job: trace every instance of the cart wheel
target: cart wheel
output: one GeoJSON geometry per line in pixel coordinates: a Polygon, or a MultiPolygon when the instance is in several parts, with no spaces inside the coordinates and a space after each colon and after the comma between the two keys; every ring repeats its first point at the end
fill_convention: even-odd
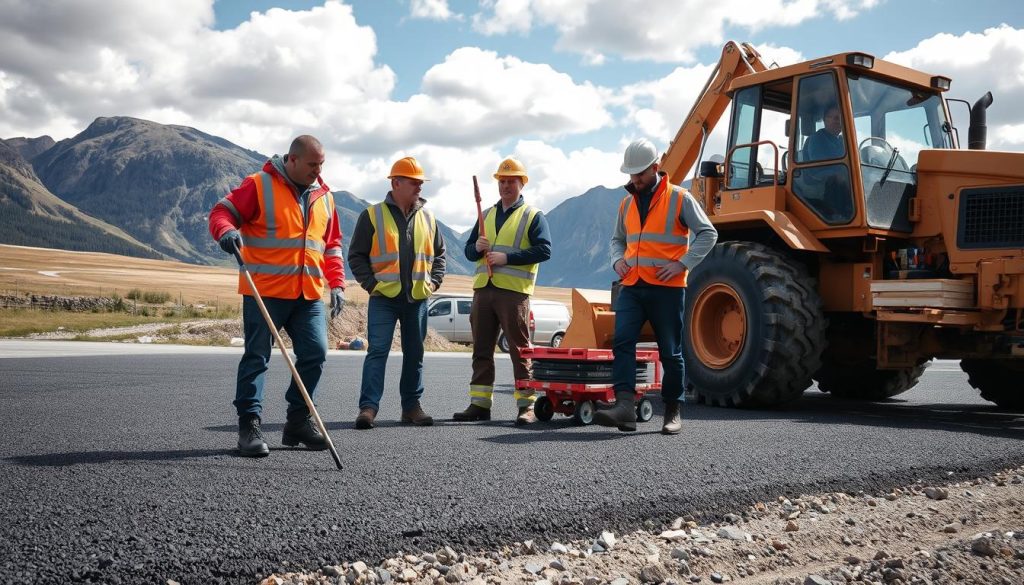
{"type": "Polygon", "coordinates": [[[584,426],[592,423],[595,411],[595,405],[593,401],[588,400],[577,403],[574,411],[573,418],[574,422],[578,425],[584,426]]]}
{"type": "Polygon", "coordinates": [[[653,418],[654,411],[652,402],[648,398],[643,398],[638,403],[636,408],[637,410],[637,419],[641,422],[647,422],[653,418]]]}
{"type": "Polygon", "coordinates": [[[535,414],[538,420],[543,421],[550,421],[554,414],[554,406],[550,399],[546,396],[541,396],[535,401],[534,410],[535,414]]]}

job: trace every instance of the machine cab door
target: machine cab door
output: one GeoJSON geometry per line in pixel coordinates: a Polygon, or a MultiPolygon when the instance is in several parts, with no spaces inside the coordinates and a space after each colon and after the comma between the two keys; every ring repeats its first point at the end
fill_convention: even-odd
{"type": "Polygon", "coordinates": [[[785,81],[749,87],[737,91],[733,99],[727,158],[725,164],[726,178],[717,213],[724,214],[767,209],[782,210],[785,203],[786,163],[788,140],[786,129],[790,110],[791,82],[785,81]]]}
{"type": "Polygon", "coordinates": [[[840,99],[836,74],[829,71],[798,78],[793,151],[792,192],[807,208],[824,223],[833,226],[845,226],[855,219],[857,211],[850,176],[850,153],[847,145],[849,124],[845,115],[845,101],[840,99]]]}

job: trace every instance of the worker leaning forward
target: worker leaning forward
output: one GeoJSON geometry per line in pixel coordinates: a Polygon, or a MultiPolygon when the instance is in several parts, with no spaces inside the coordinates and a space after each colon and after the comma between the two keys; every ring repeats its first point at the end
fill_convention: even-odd
{"type": "MultiPolygon", "coordinates": [[[[209,231],[228,254],[238,249],[273,322],[286,330],[293,343],[296,369],[311,398],[315,395],[327,353],[326,319],[322,297],[325,285],[330,287],[332,319],[341,311],[344,301],[344,280],[341,233],[331,191],[319,176],[324,160],[323,147],[315,137],[305,135],[295,138],[286,157],[275,156],[265,163],[262,171],[246,177],[240,186],[215,204],[209,216],[209,231]]],[[[243,456],[265,456],[270,453],[260,429],[265,378],[272,349],[272,334],[243,275],[239,277],[239,290],[243,297],[244,352],[238,367],[234,405],[239,417],[238,448],[243,456]]],[[[303,445],[312,450],[327,449],[327,441],[310,419],[310,413],[293,379],[284,395],[288,404],[282,442],[287,446],[303,445]]]]}
{"type": "Polygon", "coordinates": [[[540,263],[549,259],[551,247],[548,224],[542,212],[524,202],[521,191],[528,181],[525,167],[517,159],[509,158],[501,162],[494,176],[498,181],[500,201],[488,210],[483,220],[486,237],[480,236],[480,225],[474,226],[465,246],[466,258],[477,263],[474,280],[474,296],[470,318],[473,340],[473,371],[469,389],[470,404],[467,410],[453,414],[456,421],[473,421],[490,420],[495,373],[494,352],[499,333],[503,330],[508,340],[516,383],[515,396],[518,408],[517,426],[537,421],[533,408],[535,398],[533,388],[519,388],[518,383],[531,379],[529,362],[520,352],[530,345],[528,322],[530,309],[529,299],[533,292],[540,263]]]}
{"type": "Polygon", "coordinates": [[[403,422],[423,426],[433,425],[433,419],[422,410],[424,341],[427,330],[427,313],[426,300],[442,283],[446,267],[445,245],[433,215],[424,208],[426,201],[419,196],[425,178],[423,169],[415,158],[407,157],[394,162],[388,177],[391,187],[383,202],[371,206],[362,212],[357,221],[350,244],[348,260],[353,274],[363,288],[370,294],[367,312],[368,346],[363,365],[359,412],[355,422],[356,429],[373,429],[384,387],[385,369],[395,331],[396,323],[400,324],[403,361],[399,387],[403,422]]]}
{"type": "Polygon", "coordinates": [[[655,334],[661,363],[663,367],[662,394],[665,409],[662,434],[677,434],[681,431],[680,404],[683,398],[684,364],[682,351],[686,276],[712,249],[717,239],[717,232],[700,206],[687,190],[670,184],[667,175],[659,172],[658,153],[653,144],[644,138],[629,144],[620,171],[629,175],[629,181],[625,187],[629,194],[621,202],[611,242],[613,267],[622,285],[614,306],[615,324],[613,347],[613,374],[616,402],[613,407],[595,412],[594,421],[600,425],[617,427],[622,431],[636,431],[635,390],[636,345],[644,322],[650,322],[655,334]]]}

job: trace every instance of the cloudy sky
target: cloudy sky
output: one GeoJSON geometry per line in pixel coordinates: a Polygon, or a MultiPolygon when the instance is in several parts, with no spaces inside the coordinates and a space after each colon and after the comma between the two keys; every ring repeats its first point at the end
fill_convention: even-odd
{"type": "Polygon", "coordinates": [[[595,185],[620,185],[626,179],[618,171],[624,144],[643,134],[663,148],[674,135],[728,39],[749,42],[758,47],[767,62],[787,64],[844,51],[862,51],[954,80],[950,96],[973,101],[991,89],[996,99],[989,111],[989,148],[1024,151],[1024,3],[1019,0],[721,0],[360,0],[352,1],[214,0],[0,0],[0,137],[49,135],[58,140],[76,135],[98,116],[133,116],[163,123],[189,125],[267,154],[281,153],[297,133],[318,135],[328,149],[324,180],[372,202],[383,198],[390,162],[406,154],[418,157],[432,180],[423,192],[441,219],[460,229],[474,222],[471,175],[496,199],[492,173],[503,156],[515,155],[527,165],[531,180],[524,194],[545,211],[595,185]]]}

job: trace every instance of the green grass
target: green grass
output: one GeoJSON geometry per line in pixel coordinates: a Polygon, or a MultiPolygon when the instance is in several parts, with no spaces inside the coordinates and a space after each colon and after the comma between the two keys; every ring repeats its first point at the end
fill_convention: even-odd
{"type": "MultiPolygon", "coordinates": [[[[63,331],[83,333],[91,329],[119,327],[153,323],[174,323],[194,319],[199,315],[187,313],[182,315],[166,315],[164,310],[160,314],[142,315],[133,315],[129,313],[105,312],[77,312],[30,309],[0,308],[0,337],[22,337],[30,334],[56,331],[63,326],[63,331]]],[[[206,313],[201,316],[209,318],[227,318],[238,315],[238,311],[234,309],[233,314],[221,315],[222,311],[206,313]]]]}

